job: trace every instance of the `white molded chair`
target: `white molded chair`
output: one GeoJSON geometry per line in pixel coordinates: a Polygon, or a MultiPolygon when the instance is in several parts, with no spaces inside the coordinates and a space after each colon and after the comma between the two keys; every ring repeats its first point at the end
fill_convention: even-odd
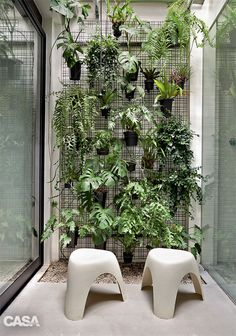
{"type": "Polygon", "coordinates": [[[111,273],[116,277],[122,297],[123,301],[125,300],[125,293],[124,284],[120,268],[116,256],[112,252],[104,250],[85,248],[75,250],[69,257],[68,272],[67,289],[65,299],[65,314],[68,319],[73,320],[79,320],[83,318],[87,297],[91,286],[98,276],[104,273],[111,273]]]}
{"type": "Polygon", "coordinates": [[[180,250],[163,248],[155,248],[150,251],[147,257],[143,273],[142,284],[142,289],[146,286],[153,285],[153,293],[154,313],[158,318],[167,319],[173,318],[174,314],[175,305],[178,288],[182,279],[186,274],[190,273],[191,277],[196,293],[200,294],[203,300],[203,293],[201,279],[199,273],[198,265],[192,253],[180,250]]]}

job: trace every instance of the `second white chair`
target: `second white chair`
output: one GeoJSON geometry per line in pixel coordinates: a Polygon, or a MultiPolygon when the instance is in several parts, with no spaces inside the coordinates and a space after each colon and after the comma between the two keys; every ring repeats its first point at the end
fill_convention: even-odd
{"type": "Polygon", "coordinates": [[[154,314],[160,318],[168,319],[173,317],[174,313],[176,298],[179,285],[182,279],[186,274],[190,273],[191,277],[196,293],[200,294],[203,300],[203,291],[197,263],[193,256],[190,252],[180,250],[163,248],[155,248],[150,251],[147,257],[144,269],[142,281],[142,287],[153,285],[153,294],[154,314]]]}

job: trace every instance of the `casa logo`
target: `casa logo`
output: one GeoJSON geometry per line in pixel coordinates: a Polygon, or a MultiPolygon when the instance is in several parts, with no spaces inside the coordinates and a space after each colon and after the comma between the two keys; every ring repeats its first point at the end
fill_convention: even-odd
{"type": "Polygon", "coordinates": [[[6,327],[40,327],[40,325],[37,316],[33,315],[34,316],[26,316],[28,315],[21,316],[15,315],[17,316],[10,316],[10,315],[4,317],[3,322],[6,327]]]}

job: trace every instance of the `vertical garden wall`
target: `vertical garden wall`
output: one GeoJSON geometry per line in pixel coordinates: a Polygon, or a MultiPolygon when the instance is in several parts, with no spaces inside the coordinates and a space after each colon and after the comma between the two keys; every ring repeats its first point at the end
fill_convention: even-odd
{"type": "MultiPolygon", "coordinates": [[[[194,16],[184,0],[179,0],[169,10],[165,22],[142,22],[135,14],[129,0],[124,2],[121,10],[121,2],[107,3],[107,20],[86,21],[88,6],[83,9],[78,24],[78,30],[71,31],[70,19],[74,15],[78,20],[78,13],[68,7],[71,13],[67,18],[63,11],[65,26],[58,40],[58,47],[63,49],[62,74],[63,90],[56,94],[56,103],[53,122],[60,154],[58,165],[59,176],[57,186],[59,203],[52,201],[52,209],[58,208],[60,214],[60,218],[53,214],[46,226],[43,239],[48,238],[55,229],[60,229],[61,257],[68,257],[74,248],[96,246],[114,251],[120,260],[123,252],[134,255],[134,260],[143,260],[150,248],[161,246],[186,249],[191,239],[194,243],[193,253],[200,252],[199,233],[195,236],[188,236],[188,218],[192,215],[191,202],[192,198],[201,201],[201,190],[198,184],[202,177],[198,172],[198,167],[192,167],[193,155],[191,148],[191,141],[195,135],[189,128],[189,95],[191,70],[189,64],[192,34],[200,31],[203,37],[208,38],[208,32],[203,22],[194,16]],[[79,63],[76,55],[80,54],[79,63]]],[[[198,43],[195,34],[192,43],[198,43]]],[[[60,12],[57,6],[51,8],[60,12]]]]}

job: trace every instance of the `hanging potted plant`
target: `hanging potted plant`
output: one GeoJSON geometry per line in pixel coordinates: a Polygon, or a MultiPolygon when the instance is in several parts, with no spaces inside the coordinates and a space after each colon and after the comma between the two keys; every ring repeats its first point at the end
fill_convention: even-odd
{"type": "Polygon", "coordinates": [[[126,76],[124,77],[123,77],[119,80],[121,84],[121,88],[125,93],[125,97],[130,101],[134,99],[135,95],[136,92],[137,94],[137,96],[141,98],[143,98],[145,95],[144,89],[140,86],[136,85],[133,84],[127,76],[126,76]]]}
{"type": "Polygon", "coordinates": [[[135,159],[131,159],[133,158],[130,159],[126,161],[127,169],[130,173],[135,171],[136,167],[136,163],[135,159]]]}
{"type": "Polygon", "coordinates": [[[128,52],[130,51],[123,51],[119,56],[119,62],[124,70],[125,74],[125,76],[129,82],[133,81],[137,81],[139,71],[140,63],[135,55],[132,55],[128,52]]]}
{"type": "Polygon", "coordinates": [[[166,75],[164,75],[160,81],[158,80],[154,80],[155,83],[160,92],[157,96],[155,100],[155,105],[158,101],[159,102],[161,107],[161,112],[165,115],[163,116],[167,117],[171,116],[172,108],[172,104],[176,96],[181,96],[183,91],[176,83],[172,82],[169,81],[166,75]]]}
{"type": "Polygon", "coordinates": [[[141,167],[144,169],[153,170],[157,155],[156,152],[156,142],[155,131],[156,129],[153,125],[153,128],[148,130],[145,134],[141,136],[140,142],[143,149],[143,155],[141,161],[141,167]]]}
{"type": "Polygon", "coordinates": [[[93,87],[97,83],[105,82],[107,88],[111,88],[119,75],[120,68],[118,60],[119,50],[119,45],[117,41],[113,36],[109,35],[107,36],[103,35],[101,36],[97,34],[91,39],[89,41],[87,45],[87,50],[85,60],[88,71],[88,77],[90,86],[93,87]]]}
{"type": "Polygon", "coordinates": [[[99,130],[101,131],[97,131],[94,141],[94,145],[97,151],[97,154],[100,155],[108,155],[109,153],[109,148],[112,142],[112,135],[111,131],[105,130],[99,130]]]}
{"type": "Polygon", "coordinates": [[[171,71],[170,77],[170,81],[176,83],[183,91],[186,81],[190,79],[191,73],[191,69],[189,64],[182,64],[180,65],[171,71]]]}
{"type": "Polygon", "coordinates": [[[154,80],[158,78],[160,74],[160,73],[156,68],[150,67],[151,68],[146,68],[142,69],[141,67],[141,71],[145,78],[144,85],[145,83],[145,89],[148,93],[154,89],[154,80]]]}
{"type": "Polygon", "coordinates": [[[66,0],[51,0],[50,5],[50,9],[51,9],[60,14],[61,14],[64,20],[64,28],[62,32],[58,35],[57,40],[57,48],[62,48],[63,52],[62,56],[63,56],[67,65],[70,70],[70,80],[80,80],[81,72],[81,62],[79,58],[81,53],[83,55],[83,50],[79,42],[79,37],[83,29],[84,21],[88,15],[88,10],[92,7],[87,4],[82,5],[76,0],[64,1],[66,0]],[[75,38],[70,30],[70,25],[72,20],[76,20],[79,27],[79,32],[75,38]],[[80,7],[81,15],[79,15],[78,10],[80,7]]]}
{"type": "Polygon", "coordinates": [[[121,25],[125,24],[127,22],[135,22],[139,21],[135,14],[133,9],[130,4],[131,0],[115,0],[114,3],[113,7],[111,7],[111,2],[110,0],[106,0],[107,9],[106,7],[106,9],[108,18],[109,18],[112,24],[113,33],[116,38],[118,38],[122,35],[122,31],[120,29],[121,25]]]}
{"type": "Polygon", "coordinates": [[[100,101],[100,108],[102,116],[104,116],[107,120],[107,118],[109,114],[111,109],[111,105],[115,98],[116,98],[117,94],[117,90],[116,89],[112,89],[109,88],[102,90],[98,97],[100,101]]]}
{"type": "Polygon", "coordinates": [[[127,130],[124,133],[125,140],[126,146],[137,146],[138,141],[138,137],[140,133],[143,119],[149,120],[149,122],[151,118],[149,110],[143,105],[139,105],[134,103],[130,103],[128,107],[120,111],[119,116],[120,114],[122,128],[127,130]]]}

